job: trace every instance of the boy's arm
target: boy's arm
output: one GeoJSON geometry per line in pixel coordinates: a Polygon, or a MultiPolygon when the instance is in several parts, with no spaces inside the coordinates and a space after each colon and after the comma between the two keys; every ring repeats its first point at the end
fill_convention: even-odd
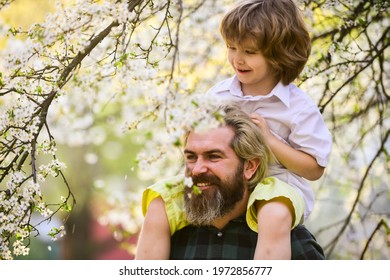
{"type": "Polygon", "coordinates": [[[154,260],[165,260],[169,259],[170,253],[170,237],[171,237],[169,224],[165,209],[164,201],[161,197],[157,197],[150,203],[147,211],[145,217],[141,232],[139,236],[135,258],[139,260],[147,260],[145,259],[154,260]]]}
{"type": "Polygon", "coordinates": [[[270,141],[269,139],[269,144],[275,156],[283,166],[284,166],[289,170],[308,180],[317,180],[323,175],[325,168],[319,165],[316,160],[312,156],[301,151],[297,150],[286,144],[281,141],[274,136],[271,136],[274,138],[270,141]]]}
{"type": "Polygon", "coordinates": [[[314,157],[304,152],[295,149],[281,141],[276,137],[272,134],[264,118],[255,113],[251,115],[251,116],[254,123],[262,130],[263,134],[267,140],[273,153],[279,162],[289,170],[295,173],[300,176],[309,180],[317,180],[323,175],[325,168],[319,165],[314,157]]]}

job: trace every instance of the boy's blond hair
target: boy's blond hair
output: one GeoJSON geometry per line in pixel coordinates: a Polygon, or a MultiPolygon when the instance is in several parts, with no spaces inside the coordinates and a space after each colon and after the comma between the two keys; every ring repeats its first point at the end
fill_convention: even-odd
{"type": "Polygon", "coordinates": [[[223,38],[227,44],[232,43],[240,44],[240,42],[249,39],[255,44],[264,56],[269,64],[273,72],[285,86],[297,78],[303,69],[308,59],[311,49],[311,40],[304,21],[300,11],[292,0],[245,0],[240,2],[229,11],[223,18],[221,22],[220,29],[223,38]]]}

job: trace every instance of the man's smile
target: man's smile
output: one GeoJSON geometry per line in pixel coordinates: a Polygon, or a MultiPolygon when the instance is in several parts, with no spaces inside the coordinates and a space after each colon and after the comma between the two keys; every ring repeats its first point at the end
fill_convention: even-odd
{"type": "Polygon", "coordinates": [[[202,191],[206,190],[213,184],[209,183],[201,182],[203,183],[198,183],[196,184],[198,188],[202,191]]]}

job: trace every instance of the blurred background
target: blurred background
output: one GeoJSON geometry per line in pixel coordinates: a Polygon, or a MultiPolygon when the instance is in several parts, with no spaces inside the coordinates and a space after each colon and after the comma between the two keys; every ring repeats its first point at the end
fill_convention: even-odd
{"type": "MultiPolygon", "coordinates": [[[[387,1],[323,1],[297,1],[304,11],[313,39],[313,55],[299,85],[310,94],[319,106],[334,137],[334,147],[330,164],[324,177],[320,181],[312,183],[317,195],[317,204],[307,224],[327,253],[328,259],[390,259],[390,240],[389,219],[390,213],[389,140],[389,57],[390,31],[389,6],[387,1]],[[375,36],[371,30],[378,30],[375,36]]],[[[30,253],[26,256],[17,256],[16,259],[133,259],[136,242],[142,219],[140,204],[143,189],[159,178],[179,171],[181,167],[177,154],[168,152],[168,163],[142,168],[140,158],[145,148],[164,137],[158,130],[163,124],[149,119],[134,130],[128,129],[134,116],[141,116],[144,109],[131,96],[135,91],[134,87],[127,90],[127,97],[114,94],[101,98],[92,91],[105,92],[113,91],[112,85],[103,86],[97,82],[96,89],[70,86],[66,87],[51,111],[50,122],[57,145],[57,157],[67,165],[64,174],[76,201],[70,214],[59,212],[49,221],[38,225],[39,235],[30,237],[30,253]],[[56,240],[47,235],[51,228],[58,227],[65,224],[66,234],[56,240]],[[169,170],[168,165],[173,162],[175,166],[169,170]]],[[[175,64],[175,78],[177,84],[185,84],[189,94],[203,92],[216,82],[232,74],[225,60],[225,48],[218,32],[219,19],[223,13],[234,1],[189,1],[163,1],[172,5],[181,3],[181,13],[180,22],[174,20],[180,13],[172,13],[172,26],[181,28],[180,41],[176,42],[180,48],[179,54],[175,53],[176,61],[170,56],[165,57],[168,65],[175,64]]],[[[0,21],[3,31],[12,27],[27,30],[35,23],[42,23],[48,14],[58,11],[59,6],[48,0],[14,0],[0,10],[0,21]]],[[[60,178],[47,179],[41,189],[48,202],[66,194],[67,190],[60,178]]],[[[7,36],[1,36],[0,41],[0,50],[5,51],[19,46],[7,36]]],[[[145,94],[155,89],[134,78],[133,84],[145,94]]],[[[170,66],[165,67],[161,61],[161,72],[168,73],[170,66]]],[[[64,1],[61,5],[68,6],[80,1],[64,1]]],[[[31,218],[39,223],[40,215],[34,214],[31,218]]],[[[157,48],[153,54],[164,57],[157,48]]],[[[179,92],[185,87],[176,85],[179,92]]],[[[102,1],[93,1],[102,4],[110,1],[102,1]]],[[[156,7],[160,1],[154,1],[156,7]]],[[[158,20],[152,19],[154,25],[158,20]]]]}

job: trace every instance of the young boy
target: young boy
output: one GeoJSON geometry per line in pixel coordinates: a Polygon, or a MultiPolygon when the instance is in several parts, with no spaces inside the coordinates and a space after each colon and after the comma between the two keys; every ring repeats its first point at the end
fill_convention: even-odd
{"type": "MultiPolygon", "coordinates": [[[[300,12],[292,0],[247,0],[239,3],[223,17],[220,30],[228,49],[228,60],[235,72],[235,76],[219,83],[209,90],[208,95],[220,100],[228,100],[239,104],[244,111],[251,115],[253,120],[265,136],[277,162],[269,167],[269,176],[289,184],[259,184],[252,193],[248,204],[247,221],[251,229],[258,232],[259,236],[254,259],[291,259],[290,230],[306,219],[314,207],[314,193],[306,180],[316,180],[321,177],[327,164],[331,148],[331,136],[316,105],[304,92],[292,84],[303,69],[310,54],[310,38],[300,12]]],[[[180,227],[173,226],[171,214],[166,215],[164,208],[168,208],[171,202],[165,201],[154,190],[147,190],[145,198],[155,214],[153,219],[159,231],[158,243],[163,244],[163,250],[145,250],[148,232],[142,230],[137,258],[148,258],[157,259],[169,257],[170,234],[186,223],[184,216],[180,216],[177,223],[180,227]]]]}

